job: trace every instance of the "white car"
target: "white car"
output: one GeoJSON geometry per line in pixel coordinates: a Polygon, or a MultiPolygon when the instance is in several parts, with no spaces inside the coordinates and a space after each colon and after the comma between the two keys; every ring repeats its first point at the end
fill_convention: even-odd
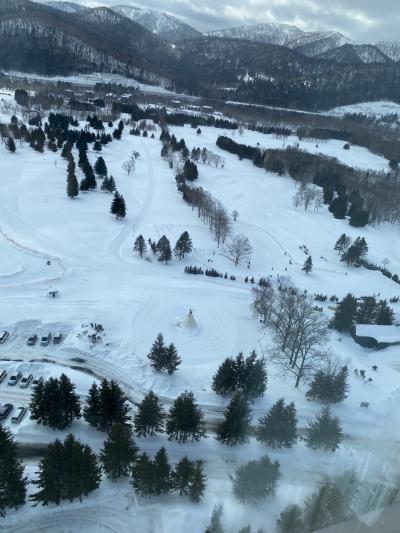
{"type": "Polygon", "coordinates": [[[9,380],[8,381],[8,385],[11,386],[15,386],[18,382],[22,376],[21,371],[10,376],[9,380]]]}
{"type": "Polygon", "coordinates": [[[24,374],[21,379],[20,382],[19,386],[22,388],[27,388],[32,381],[33,379],[33,375],[31,374],[24,374]]]}

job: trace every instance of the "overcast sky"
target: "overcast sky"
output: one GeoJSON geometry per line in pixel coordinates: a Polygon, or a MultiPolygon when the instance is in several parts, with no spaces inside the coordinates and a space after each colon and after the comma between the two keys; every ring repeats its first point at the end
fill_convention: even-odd
{"type": "Polygon", "coordinates": [[[383,40],[400,40],[399,30],[400,26],[400,0],[217,0],[150,0],[134,2],[129,0],[107,0],[95,2],[88,0],[81,0],[81,3],[101,3],[110,5],[121,4],[129,4],[152,8],[164,11],[177,16],[196,28],[202,31],[266,22],[273,22],[293,24],[306,31],[330,29],[340,31],[353,40],[363,43],[371,43],[383,40]]]}

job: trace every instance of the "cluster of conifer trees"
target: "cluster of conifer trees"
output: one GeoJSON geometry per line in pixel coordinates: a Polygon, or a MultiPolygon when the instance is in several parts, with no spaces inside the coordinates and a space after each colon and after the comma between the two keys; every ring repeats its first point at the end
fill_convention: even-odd
{"type": "MultiPolygon", "coordinates": [[[[168,263],[172,257],[172,253],[170,241],[164,234],[157,242],[150,239],[147,241],[153,254],[158,254],[158,261],[168,263]]],[[[186,255],[191,253],[193,249],[192,241],[188,232],[184,231],[178,239],[173,250],[176,257],[182,260],[186,255]]],[[[143,236],[139,235],[135,240],[133,250],[143,257],[147,250],[147,245],[143,236]]]]}

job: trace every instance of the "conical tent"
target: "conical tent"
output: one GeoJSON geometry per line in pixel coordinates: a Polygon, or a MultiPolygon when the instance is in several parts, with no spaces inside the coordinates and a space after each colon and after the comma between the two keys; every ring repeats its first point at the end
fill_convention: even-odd
{"type": "Polygon", "coordinates": [[[189,330],[192,331],[197,328],[197,324],[194,318],[192,310],[191,309],[184,319],[179,322],[179,326],[180,326],[189,330]]]}

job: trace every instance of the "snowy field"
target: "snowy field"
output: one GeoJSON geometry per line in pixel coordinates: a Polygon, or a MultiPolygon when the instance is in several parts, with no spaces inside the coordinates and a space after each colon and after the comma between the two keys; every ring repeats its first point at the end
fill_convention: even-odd
{"type": "MultiPolygon", "coordinates": [[[[265,147],[282,147],[282,142],[268,135],[247,131],[242,134],[204,127],[200,136],[188,126],[170,128],[178,140],[183,137],[189,149],[203,146],[225,157],[226,165],[218,169],[200,164],[198,184],[222,202],[230,212],[236,208],[240,214],[232,229],[249,237],[253,250],[252,264],[236,267],[218,249],[208,230],[177,192],[173,171],[160,156],[159,130],[154,139],[130,136],[126,126],[121,140],[108,144],[101,153],[127,204],[127,218],[119,222],[109,214],[111,196],[98,189],[71,201],[66,195],[66,161],[53,152],[37,153],[24,144],[13,155],[0,146],[0,328],[10,332],[10,339],[0,347],[0,367],[46,377],[66,372],[77,385],[77,391],[83,398],[93,379],[116,378],[132,402],[139,400],[152,388],[168,404],[185,389],[193,390],[209,421],[219,417],[227,401],[215,395],[210,387],[213,374],[224,358],[255,349],[262,354],[271,344],[270,333],[262,328],[251,312],[252,292],[244,277],[289,276],[299,289],[343,297],[350,291],[357,296],[379,294],[382,299],[400,295],[400,286],[376,272],[346,268],[332,248],[342,232],[353,238],[364,235],[369,246],[369,260],[380,264],[388,257],[390,271],[400,274],[399,227],[387,224],[353,229],[346,221],[334,219],[325,206],[318,212],[294,207],[295,181],[269,173],[216,148],[217,135],[231,135],[238,142],[265,147]],[[195,246],[192,255],[179,262],[175,257],[169,265],[162,265],[149,252],[144,260],[131,251],[137,234],[157,241],[164,233],[173,244],[184,230],[188,230],[195,246]],[[175,344],[184,362],[173,376],[160,375],[151,369],[146,356],[158,332],[175,344]],[[64,339],[60,346],[26,347],[27,336],[49,331],[63,331],[64,339]],[[236,281],[184,274],[185,264],[213,268],[236,276],[236,281]],[[90,322],[104,324],[103,342],[92,348],[86,336],[90,322]],[[177,323],[192,309],[199,328],[192,333],[182,330],[177,323]],[[140,153],[134,175],[128,176],[121,167],[133,150],[140,153]],[[313,258],[314,272],[305,277],[303,244],[307,246],[313,258]],[[59,290],[58,298],[49,298],[48,290],[59,290]]],[[[137,441],[141,448],[153,453],[164,443],[173,462],[183,456],[205,459],[209,486],[201,504],[193,505],[172,496],[161,501],[137,499],[127,482],[112,484],[106,481],[85,502],[38,508],[27,505],[20,511],[11,511],[2,523],[10,531],[108,531],[201,532],[207,524],[212,507],[218,502],[224,503],[228,527],[251,524],[271,532],[283,506],[303,499],[325,475],[353,469],[368,483],[392,479],[398,465],[400,428],[400,356],[396,347],[377,353],[358,347],[352,340],[332,332],[330,346],[340,363],[349,365],[351,389],[348,400],[332,409],[342,420],[346,440],[335,454],[312,451],[299,442],[292,450],[267,450],[270,457],[281,462],[282,475],[276,497],[257,507],[239,505],[232,499],[229,475],[240,464],[267,451],[255,442],[229,449],[216,443],[213,436],[199,443],[183,445],[167,442],[165,437],[137,441]],[[371,383],[363,383],[352,371],[364,367],[369,378],[373,364],[379,365],[371,383]],[[370,409],[359,409],[362,401],[370,402],[370,409]]],[[[254,404],[254,421],[281,396],[296,403],[300,428],[322,407],[318,403],[305,401],[305,387],[295,390],[292,380],[283,381],[270,363],[267,395],[254,404]]],[[[319,144],[300,142],[301,149],[333,156],[350,166],[381,171],[388,169],[388,162],[358,146],[345,151],[342,142],[332,140],[319,144]]],[[[21,443],[48,442],[64,433],[45,430],[27,419],[13,430],[21,443]]],[[[73,424],[72,431],[98,451],[105,437],[80,421],[73,424]]],[[[9,391],[5,381],[0,386],[0,403],[29,404],[29,392],[9,391]]],[[[89,149],[88,157],[93,164],[98,155],[89,149]]],[[[29,475],[34,473],[36,464],[27,462],[29,475]]],[[[332,316],[327,304],[323,304],[326,317],[332,316]]],[[[285,145],[299,142],[293,136],[285,145]]]]}
{"type": "Polygon", "coordinates": [[[61,82],[72,83],[80,85],[94,86],[97,83],[112,84],[116,84],[129,87],[134,87],[143,92],[170,95],[177,95],[179,94],[169,90],[162,86],[145,84],[138,81],[132,78],[125,77],[117,74],[107,73],[96,73],[62,76],[46,76],[33,73],[29,73],[14,71],[4,71],[5,74],[13,78],[23,78],[48,82],[53,83],[61,82]]]}
{"type": "Polygon", "coordinates": [[[377,101],[373,102],[368,102],[344,106],[335,108],[331,110],[329,114],[341,116],[347,113],[358,113],[366,115],[372,115],[380,117],[385,115],[394,114],[400,114],[400,104],[395,103],[390,101],[377,101]]]}

